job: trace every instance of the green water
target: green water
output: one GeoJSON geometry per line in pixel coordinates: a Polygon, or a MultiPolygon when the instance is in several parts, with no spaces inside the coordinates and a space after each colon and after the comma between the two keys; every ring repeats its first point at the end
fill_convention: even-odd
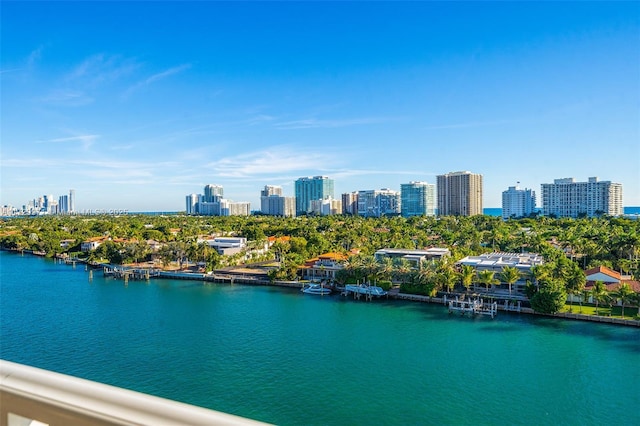
{"type": "Polygon", "coordinates": [[[640,329],[499,313],[497,319],[450,316],[443,306],[395,301],[355,301],[338,296],[312,296],[288,289],[163,280],[128,283],[104,278],[96,271],[91,283],[83,266],[73,267],[38,258],[0,252],[0,356],[6,359],[281,425],[529,424],[640,425],[640,329]]]}

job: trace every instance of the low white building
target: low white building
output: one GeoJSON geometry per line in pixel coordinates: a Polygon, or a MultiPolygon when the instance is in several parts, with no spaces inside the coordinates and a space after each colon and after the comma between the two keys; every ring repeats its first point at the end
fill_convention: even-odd
{"type": "Polygon", "coordinates": [[[499,280],[499,275],[505,266],[514,267],[520,271],[521,277],[512,287],[512,293],[524,293],[527,279],[530,275],[531,267],[543,264],[544,261],[541,255],[533,253],[515,253],[495,252],[474,256],[468,256],[455,263],[458,265],[469,265],[474,267],[477,271],[490,270],[495,272],[495,278],[499,280]]]}
{"type": "Polygon", "coordinates": [[[221,255],[231,255],[242,252],[246,248],[247,244],[247,239],[240,237],[218,237],[206,241],[209,246],[217,251],[221,255]]]}
{"type": "Polygon", "coordinates": [[[375,252],[374,256],[376,260],[380,260],[386,257],[389,258],[403,258],[407,260],[415,267],[420,267],[421,262],[424,260],[439,260],[450,255],[449,249],[445,248],[435,248],[423,249],[406,249],[386,248],[378,250],[375,252]]]}

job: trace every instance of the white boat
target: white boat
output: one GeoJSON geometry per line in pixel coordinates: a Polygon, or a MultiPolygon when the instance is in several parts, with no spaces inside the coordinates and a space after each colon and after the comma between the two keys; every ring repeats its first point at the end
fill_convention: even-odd
{"type": "Polygon", "coordinates": [[[381,287],[368,284],[360,284],[356,285],[350,284],[345,285],[345,290],[348,294],[350,292],[355,293],[374,296],[378,297],[387,295],[387,291],[383,290],[381,287]]]}
{"type": "Polygon", "coordinates": [[[303,293],[312,294],[326,295],[331,293],[331,288],[325,287],[319,284],[313,284],[306,286],[301,290],[303,293]]]}

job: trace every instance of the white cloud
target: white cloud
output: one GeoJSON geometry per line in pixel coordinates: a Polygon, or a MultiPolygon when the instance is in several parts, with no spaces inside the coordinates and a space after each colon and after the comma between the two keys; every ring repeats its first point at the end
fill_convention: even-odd
{"type": "Polygon", "coordinates": [[[60,106],[66,106],[73,107],[86,105],[91,103],[95,100],[82,91],[71,89],[56,89],[49,93],[49,94],[40,100],[43,102],[49,104],[60,106]]]}
{"type": "Polygon", "coordinates": [[[289,130],[290,129],[324,128],[334,128],[381,123],[398,120],[398,118],[382,117],[363,117],[365,118],[343,119],[324,120],[315,118],[296,120],[278,123],[274,124],[276,128],[289,130]]]}
{"type": "Polygon", "coordinates": [[[205,169],[213,171],[215,175],[222,177],[245,178],[263,175],[273,175],[290,172],[309,170],[316,170],[326,164],[334,161],[327,153],[291,150],[286,147],[272,147],[261,151],[243,154],[232,157],[227,157],[207,164],[205,169]]]}
{"type": "Polygon", "coordinates": [[[134,92],[144,87],[166,78],[175,74],[177,74],[191,68],[191,64],[183,64],[152,75],[130,87],[125,91],[123,95],[125,98],[129,96],[134,92]]]}

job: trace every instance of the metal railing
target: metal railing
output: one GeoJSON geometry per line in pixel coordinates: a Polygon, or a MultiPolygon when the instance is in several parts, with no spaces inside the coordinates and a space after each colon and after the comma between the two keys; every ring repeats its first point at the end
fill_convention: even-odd
{"type": "Polygon", "coordinates": [[[256,421],[220,412],[91,381],[7,361],[0,359],[0,426],[33,426],[48,425],[52,426],[99,425],[254,425],[265,424],[256,421]]]}

